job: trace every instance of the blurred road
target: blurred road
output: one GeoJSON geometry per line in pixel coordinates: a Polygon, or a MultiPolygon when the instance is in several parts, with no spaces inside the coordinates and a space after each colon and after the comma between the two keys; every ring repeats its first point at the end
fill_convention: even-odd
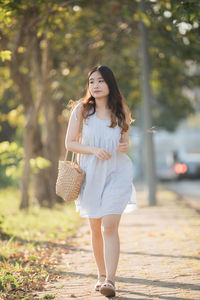
{"type": "Polygon", "coordinates": [[[189,197],[197,198],[199,201],[200,203],[200,180],[182,180],[180,181],[163,183],[163,187],[164,185],[166,188],[171,190],[177,193],[182,196],[189,197]]]}

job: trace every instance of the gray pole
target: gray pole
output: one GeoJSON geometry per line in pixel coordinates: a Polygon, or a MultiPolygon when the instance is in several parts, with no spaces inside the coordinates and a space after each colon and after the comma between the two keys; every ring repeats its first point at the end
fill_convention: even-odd
{"type": "MultiPolygon", "coordinates": [[[[148,187],[148,201],[150,206],[156,205],[156,183],[155,168],[154,149],[153,144],[152,133],[149,131],[152,127],[151,103],[151,89],[150,84],[149,57],[147,39],[147,30],[146,26],[142,20],[140,19],[139,25],[140,29],[141,43],[141,60],[142,94],[142,107],[143,133],[143,140],[144,168],[145,180],[148,187]]],[[[145,11],[145,1],[141,0],[139,6],[142,11],[145,11]]]]}

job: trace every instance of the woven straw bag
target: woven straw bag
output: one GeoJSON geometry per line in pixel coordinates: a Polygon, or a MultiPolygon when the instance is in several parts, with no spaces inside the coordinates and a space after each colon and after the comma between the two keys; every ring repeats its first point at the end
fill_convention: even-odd
{"type": "MultiPolygon", "coordinates": [[[[56,194],[65,200],[65,201],[69,202],[73,201],[77,199],[80,191],[81,186],[83,182],[85,175],[84,171],[80,168],[80,157],[81,155],[79,153],[79,160],[78,164],[76,163],[77,159],[77,153],[73,152],[72,156],[71,161],[67,161],[67,158],[69,150],[67,148],[64,161],[60,160],[59,159],[58,168],[58,174],[56,184],[56,194]],[[75,163],[74,160],[74,156],[75,158],[75,163]]],[[[83,121],[82,119],[80,128],[81,126],[80,132],[82,131],[83,121]]],[[[80,135],[79,138],[80,140],[80,135]]]]}
{"type": "Polygon", "coordinates": [[[66,153],[65,160],[63,161],[59,160],[58,171],[58,175],[56,185],[56,194],[61,197],[66,201],[68,202],[73,201],[77,199],[80,191],[81,186],[83,182],[85,175],[84,171],[80,168],[80,155],[79,158],[79,164],[75,163],[73,160],[74,156],[77,154],[73,152],[72,158],[71,161],[67,161],[68,149],[66,153]]]}

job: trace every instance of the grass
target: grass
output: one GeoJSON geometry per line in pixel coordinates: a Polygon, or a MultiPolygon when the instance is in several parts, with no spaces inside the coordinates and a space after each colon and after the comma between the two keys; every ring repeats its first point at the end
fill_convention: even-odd
{"type": "Polygon", "coordinates": [[[0,281],[0,299],[32,299],[31,295],[33,291],[42,290],[46,281],[52,281],[56,279],[57,275],[53,269],[53,265],[57,264],[61,258],[62,253],[67,253],[68,238],[74,235],[81,224],[81,219],[75,211],[74,203],[60,205],[57,204],[54,209],[42,208],[36,205],[30,207],[28,213],[24,211],[19,211],[20,197],[20,191],[13,188],[8,188],[0,191],[0,281]]]}

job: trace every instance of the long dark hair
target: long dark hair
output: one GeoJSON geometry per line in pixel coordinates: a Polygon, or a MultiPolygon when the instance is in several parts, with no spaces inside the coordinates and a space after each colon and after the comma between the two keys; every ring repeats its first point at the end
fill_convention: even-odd
{"type": "Polygon", "coordinates": [[[126,132],[129,128],[131,122],[135,121],[131,118],[131,113],[128,107],[125,102],[125,100],[123,96],[119,90],[115,77],[111,69],[106,66],[97,66],[95,67],[94,67],[88,72],[87,89],[85,96],[80,99],[81,100],[83,104],[83,108],[82,115],[84,119],[86,119],[90,116],[94,114],[96,111],[96,105],[95,98],[90,94],[89,89],[89,79],[92,73],[96,72],[94,71],[99,71],[107,84],[109,89],[109,92],[107,104],[109,108],[111,111],[111,123],[110,128],[114,128],[117,124],[116,116],[118,119],[118,125],[121,129],[121,133],[122,133],[126,132]],[[129,114],[130,123],[128,124],[126,122],[125,112],[126,110],[129,114]]]}

